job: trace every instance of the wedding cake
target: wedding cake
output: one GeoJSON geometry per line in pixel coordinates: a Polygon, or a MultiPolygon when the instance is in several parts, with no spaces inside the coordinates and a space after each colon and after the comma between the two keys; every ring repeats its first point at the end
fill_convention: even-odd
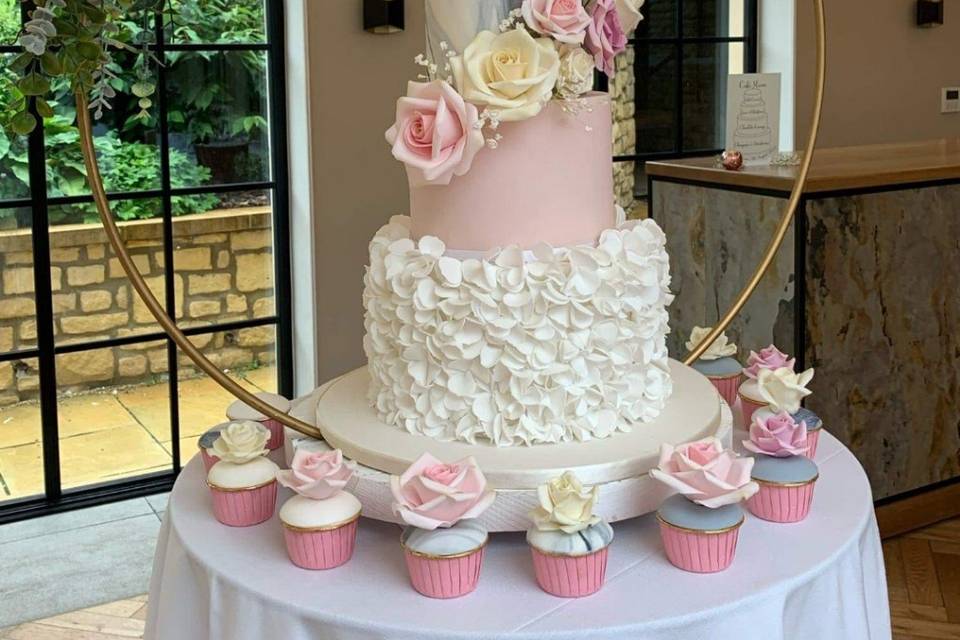
{"type": "Polygon", "coordinates": [[[529,0],[521,5],[505,0],[427,0],[429,57],[417,56],[424,73],[398,101],[395,124],[385,134],[395,157],[405,164],[410,188],[410,216],[394,216],[372,239],[363,295],[369,379],[369,399],[381,422],[438,441],[492,444],[501,447],[591,441],[630,431],[658,418],[671,395],[672,383],[666,345],[670,276],[664,234],[653,220],[627,221],[614,203],[610,96],[592,90],[595,68],[609,75],[640,18],[638,0],[529,0]]]}

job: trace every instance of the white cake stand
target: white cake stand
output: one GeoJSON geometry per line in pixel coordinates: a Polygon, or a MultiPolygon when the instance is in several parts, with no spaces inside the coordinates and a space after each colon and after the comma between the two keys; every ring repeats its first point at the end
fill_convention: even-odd
{"type": "Polygon", "coordinates": [[[717,435],[729,446],[733,428],[732,412],[705,377],[676,361],[670,361],[675,390],[660,417],[653,422],[637,426],[629,433],[619,433],[609,438],[582,443],[499,448],[492,445],[442,442],[407,432],[380,421],[366,399],[368,376],[365,366],[329,382],[310,395],[297,401],[290,413],[303,420],[317,425],[327,442],[318,441],[287,430],[287,462],[299,446],[312,449],[337,448],[359,465],[349,490],[362,501],[364,517],[399,523],[391,508],[390,474],[399,474],[426,450],[444,461],[454,461],[473,455],[498,495],[494,504],[479,520],[490,531],[520,531],[529,528],[529,513],[537,504],[536,487],[566,470],[573,470],[587,484],[599,486],[600,493],[596,513],[612,523],[656,510],[667,492],[647,474],[657,463],[660,444],[664,442],[675,444],[717,435]]]}

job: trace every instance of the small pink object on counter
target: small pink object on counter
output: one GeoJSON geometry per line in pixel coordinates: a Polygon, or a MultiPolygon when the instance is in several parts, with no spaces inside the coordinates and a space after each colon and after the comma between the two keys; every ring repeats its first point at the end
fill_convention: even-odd
{"type": "MultiPolygon", "coordinates": [[[[239,400],[235,400],[228,408],[226,414],[227,418],[232,421],[238,420],[253,421],[260,423],[270,431],[270,437],[267,446],[270,451],[283,447],[284,441],[284,427],[280,422],[270,419],[264,414],[239,400]]],[[[282,396],[273,393],[261,392],[256,394],[257,398],[267,403],[282,413],[287,413],[291,405],[290,401],[282,396]]]]}
{"type": "Polygon", "coordinates": [[[743,157],[741,151],[731,150],[725,150],[721,156],[721,163],[724,169],[732,171],[736,171],[742,168],[743,164],[743,157]]]}

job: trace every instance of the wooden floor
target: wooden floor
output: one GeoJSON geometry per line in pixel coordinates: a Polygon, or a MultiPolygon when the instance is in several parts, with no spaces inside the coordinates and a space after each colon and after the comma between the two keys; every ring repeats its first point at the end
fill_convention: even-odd
{"type": "MultiPolygon", "coordinates": [[[[960,518],[951,520],[884,542],[883,547],[887,573],[895,640],[960,640],[960,518]]],[[[142,638],[146,613],[146,596],[141,596],[0,630],[0,640],[117,640],[121,638],[142,638]]]]}

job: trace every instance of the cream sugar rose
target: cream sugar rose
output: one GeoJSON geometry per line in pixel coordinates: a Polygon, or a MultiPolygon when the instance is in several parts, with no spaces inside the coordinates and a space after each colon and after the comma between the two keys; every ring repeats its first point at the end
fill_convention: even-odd
{"type": "MultiPolygon", "coordinates": [[[[712,342],[693,365],[695,369],[707,377],[718,391],[726,403],[732,408],[736,399],[742,376],[742,367],[734,357],[737,352],[737,346],[729,340],[723,332],[712,342]]],[[[690,337],[685,346],[688,351],[692,351],[704,341],[713,328],[696,326],[692,329],[690,337]]]]}
{"type": "Polygon", "coordinates": [[[209,452],[219,460],[210,469],[207,476],[207,483],[212,493],[214,514],[218,521],[229,526],[242,527],[256,525],[269,519],[274,513],[277,494],[276,473],[278,469],[277,465],[265,457],[268,452],[267,445],[271,433],[262,425],[252,421],[231,422],[223,428],[209,452]]]}

